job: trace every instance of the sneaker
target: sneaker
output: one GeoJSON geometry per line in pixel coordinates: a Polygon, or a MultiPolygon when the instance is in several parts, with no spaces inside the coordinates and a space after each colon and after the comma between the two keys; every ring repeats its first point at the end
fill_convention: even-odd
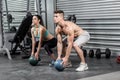
{"type": "Polygon", "coordinates": [[[88,70],[88,68],[87,64],[81,63],[80,63],[79,67],[75,70],[78,71],[83,71],[88,70]]]}
{"type": "Polygon", "coordinates": [[[70,60],[69,60],[66,66],[64,67],[68,68],[72,67],[72,64],[70,60]]]}
{"type": "Polygon", "coordinates": [[[55,62],[53,59],[49,65],[51,67],[53,67],[55,62]]]}

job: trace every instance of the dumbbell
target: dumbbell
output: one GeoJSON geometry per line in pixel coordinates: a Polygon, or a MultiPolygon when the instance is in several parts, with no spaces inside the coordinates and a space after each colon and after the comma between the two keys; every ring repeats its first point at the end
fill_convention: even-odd
{"type": "Polygon", "coordinates": [[[92,58],[94,57],[94,51],[95,50],[91,49],[89,51],[89,57],[92,58]]]}
{"type": "Polygon", "coordinates": [[[87,55],[87,50],[83,49],[82,48],[84,57],[88,56],[87,55]]]}
{"type": "Polygon", "coordinates": [[[96,50],[96,54],[95,54],[97,59],[100,59],[101,58],[101,54],[105,54],[106,56],[104,57],[109,58],[110,58],[111,54],[111,52],[109,48],[106,48],[105,52],[101,52],[101,50],[99,49],[96,50]]]}

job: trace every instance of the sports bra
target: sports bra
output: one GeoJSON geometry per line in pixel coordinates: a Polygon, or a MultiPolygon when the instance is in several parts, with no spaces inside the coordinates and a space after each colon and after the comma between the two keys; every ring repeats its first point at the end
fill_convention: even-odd
{"type": "MultiPolygon", "coordinates": [[[[39,24],[38,31],[37,33],[36,31],[36,27],[34,27],[34,33],[35,41],[39,41],[40,37],[40,26],[39,24]]],[[[43,38],[45,39],[48,35],[49,33],[47,29],[43,34],[43,38]]]]}

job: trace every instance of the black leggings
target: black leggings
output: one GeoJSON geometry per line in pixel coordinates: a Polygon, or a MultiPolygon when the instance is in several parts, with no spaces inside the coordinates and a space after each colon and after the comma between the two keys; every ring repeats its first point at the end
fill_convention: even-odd
{"type": "MultiPolygon", "coordinates": [[[[57,39],[56,38],[52,38],[52,39],[47,41],[43,41],[41,47],[45,47],[43,48],[47,51],[48,55],[51,55],[53,53],[52,48],[56,47],[57,45],[57,39]]],[[[37,46],[35,47],[37,47],[39,42],[37,42],[37,46]]]]}

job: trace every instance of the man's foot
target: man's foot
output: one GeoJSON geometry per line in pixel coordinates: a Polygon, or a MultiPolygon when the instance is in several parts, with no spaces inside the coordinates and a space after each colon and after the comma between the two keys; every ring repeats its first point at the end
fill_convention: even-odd
{"type": "Polygon", "coordinates": [[[72,67],[72,64],[70,60],[69,60],[66,66],[64,67],[68,68],[72,67]]]}
{"type": "Polygon", "coordinates": [[[88,67],[86,63],[80,63],[79,67],[75,70],[78,71],[83,71],[88,70],[88,67]]]}

